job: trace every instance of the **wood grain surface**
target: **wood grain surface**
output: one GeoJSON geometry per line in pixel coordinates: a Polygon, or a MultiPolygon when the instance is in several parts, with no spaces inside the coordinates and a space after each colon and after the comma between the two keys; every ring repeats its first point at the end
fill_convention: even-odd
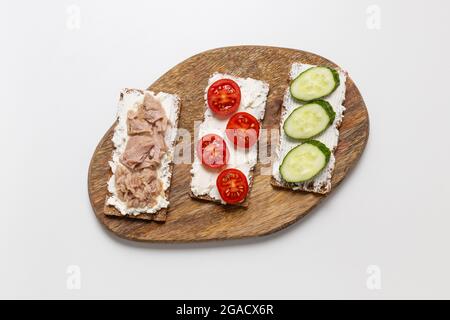
{"type": "MultiPolygon", "coordinates": [[[[248,208],[228,207],[212,203],[191,199],[189,195],[190,185],[190,164],[175,165],[173,174],[168,215],[165,223],[151,222],[105,216],[103,212],[108,180],[111,174],[108,162],[112,154],[113,146],[111,139],[114,130],[112,126],[101,140],[92,158],[88,175],[88,190],[93,209],[97,217],[106,228],[122,238],[140,241],[167,242],[185,242],[242,238],[267,235],[286,227],[302,218],[316,206],[325,196],[309,193],[295,192],[272,187],[270,183],[270,175],[261,174],[261,167],[266,174],[270,165],[258,164],[255,171],[254,183],[250,195],[248,208]]],[[[204,92],[209,76],[216,71],[243,77],[250,77],[266,81],[270,84],[270,88],[263,128],[278,130],[282,100],[289,81],[289,71],[292,63],[296,62],[337,67],[333,62],[314,54],[298,50],[272,47],[252,46],[239,46],[214,49],[198,54],[177,65],[152,84],[149,89],[157,92],[161,91],[178,94],[181,99],[181,111],[179,127],[188,129],[193,137],[194,121],[202,120],[204,108],[204,92]]],[[[347,90],[344,104],[347,109],[340,130],[339,144],[336,153],[336,165],[332,181],[332,193],[356,163],[364,150],[369,134],[369,120],[365,103],[352,79],[348,77],[346,84],[347,90]]],[[[111,106],[111,113],[115,112],[117,106],[111,106]]]]}

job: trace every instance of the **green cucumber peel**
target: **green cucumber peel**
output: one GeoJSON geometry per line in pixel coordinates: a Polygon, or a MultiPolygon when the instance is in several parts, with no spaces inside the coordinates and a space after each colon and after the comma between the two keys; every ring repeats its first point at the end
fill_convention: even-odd
{"type": "Polygon", "coordinates": [[[301,141],[306,141],[312,139],[312,138],[317,136],[324,132],[329,126],[333,124],[334,120],[335,120],[336,114],[329,102],[326,101],[321,99],[316,99],[294,109],[286,119],[283,124],[283,130],[287,136],[293,139],[301,141]],[[314,135],[304,139],[300,138],[297,138],[293,136],[288,133],[288,130],[286,130],[286,124],[289,118],[298,110],[304,107],[313,104],[317,104],[321,106],[325,111],[329,117],[329,121],[327,126],[322,130],[314,135]]]}
{"type": "Polygon", "coordinates": [[[317,140],[310,139],[305,141],[301,144],[291,149],[284,157],[282,162],[279,167],[279,171],[281,176],[286,182],[291,183],[300,183],[312,179],[322,172],[329,162],[331,156],[331,152],[329,148],[324,144],[321,142],[317,140]],[[282,172],[282,168],[286,159],[291,152],[295,152],[296,149],[300,147],[305,144],[309,144],[312,145],[316,147],[322,152],[325,157],[325,161],[323,166],[312,176],[305,180],[297,181],[289,181],[283,176],[282,172]]]}
{"type": "Polygon", "coordinates": [[[289,89],[290,94],[294,100],[295,100],[302,103],[307,103],[321,98],[325,96],[327,96],[334,92],[340,84],[340,80],[339,73],[334,69],[330,67],[322,66],[314,66],[302,72],[295,78],[290,82],[289,89]],[[297,98],[294,94],[292,90],[292,84],[299,78],[306,73],[311,71],[312,69],[319,67],[325,68],[331,71],[334,81],[335,85],[333,89],[328,93],[327,94],[317,98],[309,100],[304,100],[297,98]]]}

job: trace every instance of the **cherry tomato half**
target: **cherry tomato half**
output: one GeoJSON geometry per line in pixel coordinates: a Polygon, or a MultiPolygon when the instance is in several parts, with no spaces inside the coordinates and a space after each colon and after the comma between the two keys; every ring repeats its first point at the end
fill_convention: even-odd
{"type": "Polygon", "coordinates": [[[247,179],[245,175],[238,169],[230,168],[222,171],[217,178],[216,183],[219,193],[221,197],[226,203],[233,204],[239,203],[245,200],[249,190],[247,179]]]}
{"type": "Polygon", "coordinates": [[[219,168],[227,164],[229,156],[229,152],[226,145],[225,141],[219,136],[215,134],[207,134],[200,139],[197,146],[197,154],[203,165],[210,168],[219,168]]]}
{"type": "Polygon", "coordinates": [[[240,112],[233,115],[229,120],[226,128],[226,132],[228,139],[232,141],[234,145],[243,148],[248,148],[252,146],[257,142],[259,135],[260,130],[260,126],[259,121],[255,117],[248,113],[244,112],[240,112]]]}
{"type": "Polygon", "coordinates": [[[207,100],[209,108],[216,114],[222,117],[225,117],[237,111],[239,107],[241,99],[241,93],[239,85],[234,81],[230,79],[220,79],[212,84],[209,88],[207,94],[207,100]]]}

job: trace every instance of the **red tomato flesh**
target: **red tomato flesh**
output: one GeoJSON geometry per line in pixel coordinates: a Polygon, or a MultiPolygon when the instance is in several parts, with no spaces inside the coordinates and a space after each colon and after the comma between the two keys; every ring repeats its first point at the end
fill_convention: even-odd
{"type": "Polygon", "coordinates": [[[242,148],[248,148],[252,146],[257,142],[259,135],[260,130],[260,126],[259,121],[255,117],[248,113],[244,112],[240,112],[233,115],[229,120],[227,125],[226,132],[228,139],[232,141],[235,146],[242,148]]]}
{"type": "Polygon", "coordinates": [[[233,204],[239,203],[245,200],[248,193],[248,184],[246,176],[238,169],[230,168],[222,171],[217,178],[216,183],[219,193],[221,197],[226,203],[233,204]]]}
{"type": "Polygon", "coordinates": [[[238,110],[240,104],[241,98],[241,93],[239,85],[234,81],[230,79],[220,79],[212,84],[209,88],[207,94],[207,100],[209,108],[218,116],[225,117],[230,115],[238,110]]]}
{"type": "Polygon", "coordinates": [[[227,164],[229,156],[229,152],[226,145],[225,141],[219,136],[215,134],[207,134],[199,140],[197,147],[197,155],[201,161],[204,166],[211,168],[219,168],[227,164]]]}

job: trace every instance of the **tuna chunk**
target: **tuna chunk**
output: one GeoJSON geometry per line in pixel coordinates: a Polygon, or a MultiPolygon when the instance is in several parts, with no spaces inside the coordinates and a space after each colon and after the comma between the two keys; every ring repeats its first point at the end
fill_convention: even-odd
{"type": "Polygon", "coordinates": [[[147,121],[145,119],[131,118],[130,119],[130,115],[129,114],[128,125],[128,134],[131,135],[146,133],[152,134],[153,130],[153,126],[147,121]]]}
{"type": "Polygon", "coordinates": [[[158,132],[164,132],[167,128],[168,124],[168,120],[162,107],[159,101],[152,96],[146,93],[144,97],[144,103],[135,111],[129,111],[128,116],[128,134],[133,135],[146,133],[151,135],[158,132]]]}
{"type": "Polygon", "coordinates": [[[160,120],[164,118],[167,120],[164,110],[161,105],[159,101],[155,99],[152,95],[146,93],[144,97],[144,101],[143,105],[142,105],[144,118],[151,123],[155,123],[158,120],[160,120]]]}
{"type": "Polygon", "coordinates": [[[149,157],[150,151],[154,145],[154,140],[153,136],[139,135],[131,136],[129,139],[124,152],[121,158],[121,162],[130,169],[134,169],[142,163],[149,157]]]}
{"type": "Polygon", "coordinates": [[[141,208],[155,205],[157,196],[161,194],[162,190],[162,186],[160,180],[156,177],[156,172],[150,169],[146,169],[139,171],[132,171],[123,166],[119,166],[116,171],[116,185],[118,197],[127,204],[128,207],[141,208]]]}
{"type": "Polygon", "coordinates": [[[118,167],[115,174],[116,189],[120,200],[124,201],[128,207],[139,208],[156,205],[156,197],[162,193],[162,183],[158,178],[157,171],[161,163],[161,159],[167,151],[167,147],[165,143],[165,133],[169,124],[165,113],[159,101],[152,96],[146,93],[144,97],[144,103],[137,110],[129,112],[127,121],[129,138],[123,154],[120,160],[123,165],[118,167]]]}

